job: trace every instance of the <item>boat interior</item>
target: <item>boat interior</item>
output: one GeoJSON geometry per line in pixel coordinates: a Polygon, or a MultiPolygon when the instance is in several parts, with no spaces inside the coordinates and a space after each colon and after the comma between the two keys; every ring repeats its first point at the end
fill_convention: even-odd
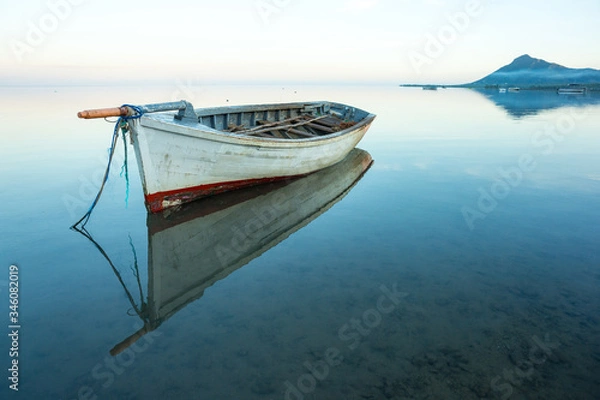
{"type": "Polygon", "coordinates": [[[333,103],[295,103],[289,104],[254,106],[226,107],[195,110],[198,117],[198,122],[213,129],[229,133],[259,137],[283,139],[300,139],[313,138],[337,133],[353,126],[369,115],[364,111],[354,108],[333,103]]]}

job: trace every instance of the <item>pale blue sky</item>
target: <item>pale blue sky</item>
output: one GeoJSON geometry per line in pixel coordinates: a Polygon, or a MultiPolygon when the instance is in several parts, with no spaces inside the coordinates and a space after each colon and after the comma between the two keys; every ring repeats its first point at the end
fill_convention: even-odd
{"type": "Polygon", "coordinates": [[[143,2],[104,0],[30,0],[19,2],[0,0],[0,84],[158,81],[171,82],[175,78],[202,83],[224,81],[262,82],[271,81],[349,81],[403,83],[410,82],[462,83],[476,80],[525,53],[572,67],[591,67],[600,69],[600,0],[389,0],[225,0],[219,1],[185,0],[173,2],[149,0],[143,2]]]}

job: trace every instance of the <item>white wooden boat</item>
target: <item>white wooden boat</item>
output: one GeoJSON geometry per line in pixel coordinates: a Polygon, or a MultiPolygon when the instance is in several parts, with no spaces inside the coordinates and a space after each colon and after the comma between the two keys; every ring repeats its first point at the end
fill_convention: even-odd
{"type": "MultiPolygon", "coordinates": [[[[222,194],[184,205],[179,209],[171,213],[148,214],[148,286],[147,299],[143,305],[131,304],[145,324],[142,328],[113,348],[111,354],[116,355],[147,333],[154,330],[180,310],[203,295],[206,289],[250,262],[317,218],[346,196],[373,163],[369,153],[360,149],[353,149],[342,162],[305,177],[289,179],[222,194]]],[[[124,286],[129,301],[144,295],[135,296],[124,286]]]]}
{"type": "Polygon", "coordinates": [[[319,102],[237,106],[196,109],[186,101],[141,106],[85,111],[78,114],[81,118],[94,118],[118,115],[128,120],[144,191],[147,208],[153,213],[202,197],[230,190],[289,177],[305,175],[332,165],[343,159],[360,141],[375,118],[374,114],[347,105],[323,101],[319,102]],[[168,110],[178,110],[178,112],[164,112],[168,110]]]}

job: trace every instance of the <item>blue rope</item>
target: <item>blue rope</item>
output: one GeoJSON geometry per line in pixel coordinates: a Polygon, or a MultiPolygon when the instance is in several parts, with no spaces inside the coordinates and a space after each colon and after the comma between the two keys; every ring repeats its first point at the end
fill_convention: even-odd
{"type": "MultiPolygon", "coordinates": [[[[115,124],[109,152],[109,156],[107,165],[101,185],[97,194],[89,209],[76,223],[71,226],[71,229],[79,230],[84,228],[90,219],[91,215],[99,200],[109,176],[110,168],[116,147],[118,141],[119,129],[122,128],[124,137],[126,131],[124,127],[121,126],[122,123],[126,123],[127,121],[141,118],[143,111],[139,106],[125,104],[121,107],[127,107],[132,109],[136,113],[133,115],[120,117],[115,124]]],[[[128,173],[127,176],[127,186],[128,184],[128,173]]]]}
{"type": "MultiPolygon", "coordinates": [[[[125,207],[128,208],[129,191],[130,185],[129,185],[128,162],[128,154],[126,136],[126,131],[123,130],[123,134],[122,136],[124,147],[124,160],[123,164],[121,168],[120,177],[125,177],[126,185],[125,207]]],[[[121,128],[124,129],[126,128],[121,128]]]]}

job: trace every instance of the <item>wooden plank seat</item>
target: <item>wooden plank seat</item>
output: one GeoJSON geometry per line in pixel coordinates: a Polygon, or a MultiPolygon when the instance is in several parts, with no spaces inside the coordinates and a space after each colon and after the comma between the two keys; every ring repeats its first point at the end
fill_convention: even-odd
{"type": "MultiPolygon", "coordinates": [[[[318,134],[309,132],[300,128],[315,122],[326,117],[327,116],[310,117],[306,119],[305,115],[301,116],[290,118],[284,120],[273,122],[262,120],[256,122],[257,126],[250,129],[234,132],[236,133],[264,137],[265,132],[271,132],[275,130],[281,132],[291,132],[299,136],[310,137],[321,136],[318,134]]],[[[332,133],[324,131],[323,130],[323,134],[332,133]]],[[[273,137],[277,134],[271,134],[270,137],[273,137]]]]}
{"type": "Polygon", "coordinates": [[[244,125],[229,124],[226,131],[238,134],[272,138],[291,139],[311,137],[316,137],[331,134],[353,126],[355,123],[351,121],[344,121],[340,118],[329,114],[325,115],[316,116],[309,114],[304,114],[277,121],[271,121],[263,119],[255,122],[256,126],[247,129],[244,125]]]}
{"type": "Polygon", "coordinates": [[[309,138],[312,137],[317,137],[320,135],[316,135],[299,129],[294,128],[290,128],[288,131],[293,134],[300,136],[309,138]]]}

